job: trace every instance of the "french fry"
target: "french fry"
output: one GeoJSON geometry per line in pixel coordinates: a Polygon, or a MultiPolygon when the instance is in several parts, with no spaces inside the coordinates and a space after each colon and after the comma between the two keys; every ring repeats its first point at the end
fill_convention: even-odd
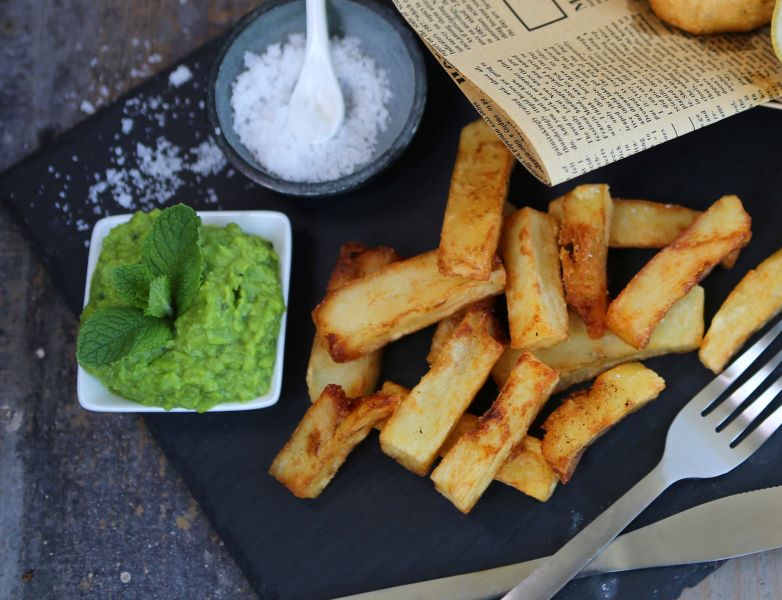
{"type": "MultiPolygon", "coordinates": [[[[608,244],[612,248],[661,248],[669,244],[699,216],[700,212],[680,205],[659,203],[646,200],[613,198],[613,211],[608,244]]],[[[550,202],[548,210],[558,221],[562,222],[564,196],[550,202]]]]}
{"type": "MultiPolygon", "coordinates": [[[[349,397],[365,396],[375,391],[381,365],[382,350],[371,352],[353,361],[342,363],[335,363],[329,355],[326,343],[316,334],[314,339],[306,375],[306,380],[311,401],[316,401],[322,391],[328,383],[340,385],[349,397]]],[[[349,243],[342,246],[338,259],[328,283],[327,291],[334,291],[350,282],[375,272],[390,263],[401,259],[393,249],[385,247],[369,248],[357,243],[349,243]]]]}
{"type": "MultiPolygon", "coordinates": [[[[700,348],[704,330],[703,312],[704,308],[704,289],[696,285],[688,294],[674,305],[655,330],[648,345],[642,350],[635,349],[608,331],[599,339],[590,339],[583,321],[575,314],[571,313],[568,339],[550,348],[533,352],[543,362],[559,372],[560,380],[555,391],[561,391],[577,383],[591,379],[605,370],[625,362],[643,360],[656,356],[672,353],[686,353],[700,348]]],[[[492,370],[493,378],[499,386],[504,385],[510,371],[522,351],[508,348],[492,370]]]]}
{"type": "Polygon", "coordinates": [[[446,497],[463,513],[469,513],[510,455],[513,448],[523,440],[531,423],[551,393],[558,379],[557,373],[534,357],[530,352],[524,352],[493,405],[477,422],[474,426],[458,439],[431,475],[437,490],[446,497]]]}
{"type": "Polygon", "coordinates": [[[381,388],[381,392],[387,395],[391,396],[395,396],[399,398],[400,402],[409,395],[410,389],[403,386],[392,381],[385,381],[381,388]]]}
{"type": "Polygon", "coordinates": [[[665,386],[664,380],[655,373],[637,361],[621,365],[603,373],[598,377],[590,390],[576,392],[563,402],[546,420],[543,426],[545,433],[542,444],[542,454],[564,484],[569,481],[586,448],[607,430],[629,414],[637,410],[658,396],[665,386]]]}
{"type": "Polygon", "coordinates": [[[606,308],[608,304],[608,297],[606,263],[613,206],[607,185],[579,185],[566,195],[563,202],[563,217],[559,231],[560,259],[562,267],[562,274],[567,302],[584,320],[590,337],[599,338],[605,331],[606,308]]]}
{"type": "MultiPolygon", "coordinates": [[[[639,199],[627,199],[613,198],[613,210],[609,240],[609,248],[662,248],[669,244],[698,218],[703,212],[679,205],[639,199]]],[[[549,213],[561,223],[564,197],[560,197],[549,203],[549,213]]],[[[737,249],[723,260],[721,264],[726,269],[732,269],[741,251],[737,249]]]]}
{"type": "Polygon", "coordinates": [[[510,332],[511,346],[515,348],[534,349],[550,347],[567,338],[568,315],[561,275],[557,238],[558,226],[555,219],[549,215],[526,207],[506,217],[502,240],[502,256],[507,275],[506,294],[510,332]]]}
{"type": "MultiPolygon", "coordinates": [[[[527,434],[521,442],[515,445],[509,456],[495,475],[495,480],[510,486],[542,502],[547,501],[553,493],[559,480],[557,475],[552,471],[542,454],[540,440],[527,434]]],[[[462,435],[475,426],[480,417],[465,412],[453,428],[438,452],[439,456],[443,457],[462,435]]],[[[383,393],[403,399],[409,394],[409,390],[400,385],[393,382],[387,381],[382,386],[383,393]]]]}
{"type": "Polygon", "coordinates": [[[462,129],[456,163],[453,171],[438,253],[439,271],[446,276],[456,276],[485,281],[490,278],[493,268],[493,261],[499,240],[503,213],[510,175],[515,159],[499,138],[482,119],[468,125],[462,129]]]}
{"type": "Polygon", "coordinates": [[[462,415],[486,380],[493,365],[502,353],[503,345],[496,340],[491,332],[493,315],[484,311],[469,311],[428,372],[401,403],[395,413],[389,418],[380,435],[381,447],[385,453],[416,474],[425,476],[449,432],[462,415]]]}
{"type": "Polygon", "coordinates": [[[463,309],[438,322],[433,335],[429,352],[427,355],[426,360],[429,366],[433,365],[445,345],[452,336],[454,332],[466,315],[468,309],[463,309]]]}
{"type": "Polygon", "coordinates": [[[542,441],[535,437],[528,435],[523,438],[521,443],[516,445],[495,476],[496,480],[512,487],[542,502],[546,502],[553,494],[559,481],[557,476],[549,466],[542,454],[542,441]]]}
{"type": "Polygon", "coordinates": [[[381,393],[361,398],[349,398],[338,385],[327,385],[317,400],[309,408],[288,441],[275,458],[268,472],[299,498],[316,498],[330,482],[353,448],[363,440],[375,424],[387,418],[396,408],[398,398],[381,393]]]}
{"type": "Polygon", "coordinates": [[[637,348],[646,346],[656,326],[673,304],[683,296],[729,254],[742,247],[749,241],[751,220],[737,196],[725,196],[715,203],[673,242],[658,253],[641,269],[608,308],[607,323],[610,330],[629,344],[637,348]]]}
{"type": "MultiPolygon", "coordinates": [[[[495,298],[491,297],[480,301],[438,322],[431,341],[430,350],[426,358],[427,363],[431,366],[435,361],[440,352],[451,336],[463,319],[468,310],[492,310],[495,303],[495,298]]],[[[499,340],[499,333],[495,335],[499,340]]]]}
{"type": "Polygon", "coordinates": [[[782,250],[779,250],[759,264],[756,269],[749,271],[732,291],[715,315],[706,334],[699,353],[700,360],[704,365],[715,373],[720,373],[731,358],[744,344],[750,336],[761,328],[782,310],[782,250]]]}
{"type": "Polygon", "coordinates": [[[434,323],[479,300],[502,293],[505,285],[505,269],[497,262],[489,280],[484,282],[460,277],[446,277],[438,272],[436,251],[432,251],[403,261],[393,263],[368,276],[350,283],[328,294],[313,312],[313,318],[319,335],[326,341],[331,357],[337,362],[346,362],[378,349],[390,342],[434,323]]]}

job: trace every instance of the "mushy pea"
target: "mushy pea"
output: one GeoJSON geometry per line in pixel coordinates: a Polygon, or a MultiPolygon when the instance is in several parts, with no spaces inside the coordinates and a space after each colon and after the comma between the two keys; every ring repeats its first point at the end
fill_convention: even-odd
{"type": "MultiPolygon", "coordinates": [[[[174,320],[174,337],[168,341],[163,352],[149,362],[148,357],[130,354],[107,365],[85,368],[113,392],[136,402],[167,408],[182,407],[202,412],[222,402],[252,400],[268,391],[275,361],[280,320],[285,308],[278,273],[278,258],[268,241],[246,233],[233,223],[223,228],[204,226],[202,230],[202,251],[205,263],[202,284],[190,308],[174,320]]],[[[97,308],[125,306],[109,282],[109,273],[114,267],[140,262],[142,255],[142,246],[160,212],[156,210],[148,213],[136,213],[128,223],[117,226],[106,236],[91,285],[89,302],[82,315],[82,323],[97,308]]]]}

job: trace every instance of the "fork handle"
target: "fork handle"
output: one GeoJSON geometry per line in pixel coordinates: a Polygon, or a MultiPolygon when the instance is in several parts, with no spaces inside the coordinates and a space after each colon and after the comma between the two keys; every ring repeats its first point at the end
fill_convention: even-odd
{"type": "Polygon", "coordinates": [[[653,470],[580,532],[505,596],[502,600],[547,600],[553,596],[572,579],[604,549],[625,527],[668,487],[677,479],[667,476],[660,462],[653,470]]]}

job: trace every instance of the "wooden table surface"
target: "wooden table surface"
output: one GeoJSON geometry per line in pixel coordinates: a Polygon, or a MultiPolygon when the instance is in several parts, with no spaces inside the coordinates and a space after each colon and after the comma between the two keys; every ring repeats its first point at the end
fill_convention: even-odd
{"type": "MultiPolygon", "coordinates": [[[[57,294],[44,270],[4,210],[0,207],[0,541],[0,588],[2,597],[31,599],[54,598],[252,598],[252,591],[138,417],[130,415],[103,415],[81,411],[75,397],[74,344],[77,322],[57,294]]],[[[90,105],[99,108],[225,29],[259,2],[247,0],[4,0],[0,5],[0,171],[83,119],[90,105]]],[[[782,550],[730,561],[697,586],[684,592],[681,599],[782,599],[782,550]]]]}

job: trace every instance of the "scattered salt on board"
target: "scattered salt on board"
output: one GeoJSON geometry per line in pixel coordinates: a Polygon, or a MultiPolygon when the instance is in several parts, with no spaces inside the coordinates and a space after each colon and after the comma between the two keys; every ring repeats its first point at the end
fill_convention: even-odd
{"type": "Polygon", "coordinates": [[[331,139],[317,144],[301,144],[286,129],[288,104],[304,62],[305,36],[301,33],[290,35],[286,43],[269,45],[262,54],[244,53],[244,70],[234,82],[231,100],[234,116],[233,127],[241,142],[266,170],[287,181],[310,182],[330,181],[351,174],[371,160],[379,133],[385,131],[389,118],[386,106],[391,94],[387,73],[362,52],[360,39],[352,36],[332,39],[331,52],[334,68],[344,95],[346,112],[342,127],[331,139]]]}

